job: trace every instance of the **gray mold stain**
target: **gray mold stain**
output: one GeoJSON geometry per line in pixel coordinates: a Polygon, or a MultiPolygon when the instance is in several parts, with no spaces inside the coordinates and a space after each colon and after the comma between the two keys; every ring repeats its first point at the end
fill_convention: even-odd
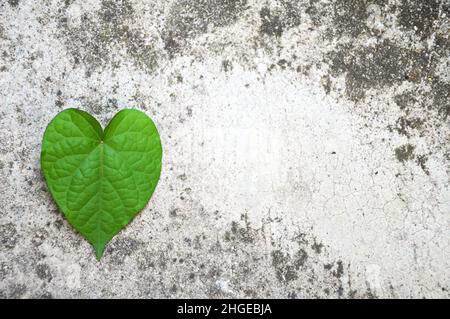
{"type": "Polygon", "coordinates": [[[23,298],[27,291],[28,290],[26,285],[21,283],[15,283],[8,286],[10,287],[4,291],[0,291],[0,298],[5,299],[16,299],[23,298]]]}
{"type": "Polygon", "coordinates": [[[423,39],[429,37],[433,31],[436,22],[442,13],[450,14],[450,3],[439,0],[429,0],[425,1],[421,0],[409,0],[407,1],[403,1],[400,5],[400,11],[398,15],[398,22],[405,30],[413,31],[423,39]]]}
{"type": "Polygon", "coordinates": [[[401,110],[407,110],[413,107],[417,100],[412,92],[407,92],[394,96],[394,100],[396,104],[400,107],[401,110]]]}
{"type": "Polygon", "coordinates": [[[248,221],[247,216],[248,215],[244,214],[241,218],[244,222],[246,224],[242,227],[240,223],[234,221],[231,223],[231,227],[230,231],[226,231],[224,237],[226,241],[236,241],[249,244],[255,242],[257,234],[257,230],[252,229],[248,221]]]}
{"type": "Polygon", "coordinates": [[[265,6],[260,9],[259,14],[261,22],[260,26],[259,31],[261,35],[265,35],[279,37],[282,35],[285,30],[298,26],[301,22],[301,16],[303,12],[302,4],[297,1],[282,0],[280,3],[281,8],[274,10],[265,6]]]}
{"type": "Polygon", "coordinates": [[[86,75],[90,76],[92,72],[100,68],[109,67],[119,67],[121,60],[119,54],[120,49],[124,49],[126,53],[132,60],[137,68],[139,68],[147,72],[151,72],[156,68],[158,60],[157,52],[153,45],[147,43],[138,26],[135,25],[134,13],[135,13],[130,1],[102,1],[101,7],[97,13],[83,13],[80,26],[73,26],[69,25],[66,18],[60,19],[60,28],[68,50],[72,55],[75,66],[79,64],[85,66],[87,71],[86,75]]]}
{"type": "Polygon", "coordinates": [[[0,281],[2,281],[6,279],[7,277],[13,273],[13,269],[11,265],[5,262],[0,262],[0,281]]]}
{"type": "Polygon", "coordinates": [[[348,34],[353,37],[357,37],[361,34],[367,31],[366,21],[368,16],[367,9],[368,3],[377,2],[383,2],[379,1],[343,0],[339,0],[334,2],[333,3],[333,23],[330,31],[333,35],[338,37],[344,34],[348,34]]]}
{"type": "Polygon", "coordinates": [[[113,264],[120,265],[124,263],[125,259],[138,251],[144,243],[129,237],[119,237],[115,239],[107,246],[105,255],[108,254],[110,260],[113,264]]]}
{"type": "Polygon", "coordinates": [[[260,12],[261,24],[260,29],[260,33],[265,34],[271,36],[275,36],[280,37],[282,34],[285,26],[284,22],[280,16],[279,14],[273,13],[271,12],[269,8],[263,7],[260,12]]]}
{"type": "Polygon", "coordinates": [[[15,227],[13,223],[8,223],[6,224],[0,225],[0,240],[1,246],[0,248],[12,249],[16,246],[18,239],[18,235],[15,227]]]}
{"type": "Polygon", "coordinates": [[[241,12],[246,9],[247,0],[198,0],[200,1],[178,0],[171,8],[163,34],[164,45],[169,57],[173,57],[182,52],[184,48],[188,45],[188,40],[196,37],[208,31],[208,27],[216,28],[225,26],[235,22],[241,12]]]}
{"type": "Polygon", "coordinates": [[[416,162],[422,169],[425,173],[425,174],[430,175],[430,172],[427,165],[426,164],[428,160],[428,157],[429,156],[421,154],[423,155],[417,155],[416,158],[416,162]]]}
{"type": "Polygon", "coordinates": [[[35,271],[38,278],[44,281],[49,282],[53,279],[53,276],[50,267],[46,264],[38,264],[36,267],[35,271]]]}
{"type": "Polygon", "coordinates": [[[312,249],[318,254],[320,254],[322,251],[324,247],[325,246],[321,243],[319,241],[318,243],[315,239],[314,242],[311,246],[312,249]]]}
{"type": "Polygon", "coordinates": [[[17,7],[19,4],[19,0],[8,0],[8,4],[13,7],[17,7]]]}
{"type": "Polygon", "coordinates": [[[277,279],[281,282],[289,282],[297,279],[298,277],[296,269],[290,262],[291,259],[290,256],[284,253],[280,250],[275,250],[271,252],[272,261],[272,265],[275,269],[277,279]]]}
{"type": "Polygon", "coordinates": [[[308,253],[301,247],[292,257],[288,254],[283,252],[280,250],[276,250],[272,251],[271,255],[272,261],[272,265],[275,269],[276,277],[280,282],[284,282],[286,283],[298,279],[299,277],[298,271],[303,267],[305,267],[308,259],[308,253]]]}
{"type": "Polygon", "coordinates": [[[438,81],[434,81],[432,85],[431,94],[433,98],[433,106],[439,113],[445,122],[446,121],[448,124],[447,120],[450,119],[450,83],[446,82],[438,81]]]}
{"type": "MultiPolygon", "coordinates": [[[[345,76],[347,98],[355,102],[359,102],[365,98],[367,90],[372,89],[378,90],[407,82],[414,85],[414,90],[395,97],[395,101],[403,110],[408,111],[412,105],[416,104],[423,108],[428,108],[431,100],[431,108],[439,112],[441,120],[447,120],[450,113],[450,84],[436,74],[437,68],[443,59],[448,59],[450,48],[449,35],[444,30],[448,29],[450,10],[450,3],[439,1],[425,1],[413,0],[397,5],[378,0],[374,1],[336,1],[333,5],[333,23],[326,27],[332,29],[330,41],[338,40],[341,35],[348,35],[355,39],[363,34],[379,35],[373,30],[369,30],[366,24],[368,13],[367,9],[370,4],[376,4],[384,10],[397,13],[398,23],[402,28],[412,31],[419,35],[421,40],[429,41],[426,47],[421,49],[415,49],[400,46],[391,40],[386,39],[368,47],[343,42],[338,44],[326,57],[324,61],[330,66],[330,75],[335,77],[339,75],[345,76]]],[[[425,118],[410,124],[417,128],[425,118]]],[[[399,126],[410,126],[405,121],[399,126]]],[[[407,134],[404,129],[401,134],[407,134]]]]}
{"type": "Polygon", "coordinates": [[[410,117],[412,118],[405,117],[401,117],[397,120],[395,128],[394,126],[394,128],[398,133],[407,137],[411,137],[412,131],[419,131],[423,128],[424,122],[424,120],[420,118],[416,117],[410,117]]]}
{"type": "Polygon", "coordinates": [[[44,228],[39,228],[35,230],[31,243],[36,247],[40,246],[46,239],[48,237],[48,233],[46,229],[44,228]]]}
{"type": "Polygon", "coordinates": [[[343,263],[341,260],[337,260],[336,262],[329,263],[324,265],[324,269],[328,271],[336,278],[340,279],[344,273],[344,270],[343,263]]]}
{"type": "Polygon", "coordinates": [[[399,47],[389,40],[385,40],[373,47],[366,47],[358,48],[353,45],[349,44],[338,45],[335,51],[331,52],[328,57],[332,75],[336,76],[341,74],[345,74],[346,88],[346,93],[349,99],[354,101],[358,101],[364,98],[366,90],[371,88],[378,89],[400,83],[404,81],[418,82],[427,74],[429,65],[429,59],[428,52],[418,52],[399,47]]]}
{"type": "Polygon", "coordinates": [[[395,149],[395,155],[398,161],[401,162],[405,162],[414,159],[415,155],[414,152],[415,148],[413,145],[409,144],[405,144],[405,145],[400,146],[395,149]]]}

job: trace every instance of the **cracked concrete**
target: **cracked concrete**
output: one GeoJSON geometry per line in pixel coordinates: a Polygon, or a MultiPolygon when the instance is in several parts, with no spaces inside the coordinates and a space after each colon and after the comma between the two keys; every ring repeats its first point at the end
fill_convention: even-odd
{"type": "Polygon", "coordinates": [[[353,298],[448,298],[450,294],[450,39],[450,2],[446,0],[353,0],[260,0],[134,1],[78,0],[0,1],[0,298],[198,297],[353,298]],[[121,107],[138,107],[152,117],[160,130],[164,151],[162,177],[150,203],[134,221],[111,241],[101,262],[97,262],[91,246],[67,224],[51,198],[39,168],[40,143],[46,125],[61,109],[77,107],[90,112],[105,125],[121,107]]]}

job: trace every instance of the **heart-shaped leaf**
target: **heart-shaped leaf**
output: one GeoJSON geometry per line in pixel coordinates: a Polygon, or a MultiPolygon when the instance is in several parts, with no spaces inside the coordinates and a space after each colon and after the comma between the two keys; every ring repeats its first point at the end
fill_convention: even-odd
{"type": "Polygon", "coordinates": [[[100,259],[107,243],[144,208],[154,191],[160,176],[161,168],[162,148],[158,131],[151,119],[141,111],[126,109],[118,112],[103,131],[96,119],[86,112],[75,109],[66,109],[57,115],[49,124],[44,134],[41,157],[41,166],[51,194],[71,225],[77,230],[93,245],[98,259],[100,259]]]}

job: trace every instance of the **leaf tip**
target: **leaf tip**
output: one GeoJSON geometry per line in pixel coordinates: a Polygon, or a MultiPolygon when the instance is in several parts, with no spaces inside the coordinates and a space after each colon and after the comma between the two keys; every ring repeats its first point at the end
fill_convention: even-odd
{"type": "Polygon", "coordinates": [[[105,245],[99,245],[94,247],[96,255],[96,256],[97,261],[101,261],[100,260],[103,255],[105,247],[105,245]]]}

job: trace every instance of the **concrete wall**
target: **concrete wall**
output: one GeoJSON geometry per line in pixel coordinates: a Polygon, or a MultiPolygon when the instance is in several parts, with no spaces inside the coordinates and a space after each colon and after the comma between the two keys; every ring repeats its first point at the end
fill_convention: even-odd
{"type": "Polygon", "coordinates": [[[61,297],[216,297],[347,298],[450,297],[450,70],[450,1],[246,0],[152,0],[148,1],[0,0],[0,296],[4,298],[61,297]],[[101,262],[97,262],[89,244],[69,226],[53,202],[41,174],[39,162],[41,140],[46,125],[61,110],[74,106],[90,112],[105,125],[120,108],[135,107],[147,112],[158,125],[164,149],[163,170],[157,190],[146,209],[110,243],[101,262]]]}

